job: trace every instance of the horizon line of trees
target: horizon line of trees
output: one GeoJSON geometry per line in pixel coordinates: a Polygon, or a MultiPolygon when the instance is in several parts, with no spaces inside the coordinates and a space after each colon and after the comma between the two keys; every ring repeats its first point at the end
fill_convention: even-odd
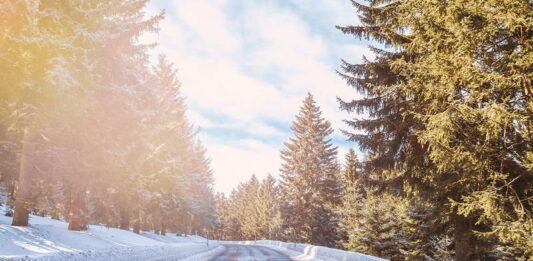
{"type": "Polygon", "coordinates": [[[88,224],[100,224],[134,231],[151,230],[163,234],[168,231],[184,233],[206,232],[214,226],[215,206],[212,172],[202,144],[198,139],[196,129],[186,117],[186,107],[174,66],[162,54],[154,65],[150,62],[148,52],[153,45],[139,43],[138,38],[142,33],[158,31],[157,24],[163,17],[163,12],[151,17],[144,16],[145,0],[119,1],[29,1],[10,0],[0,3],[0,129],[0,182],[7,195],[8,205],[15,208],[6,213],[13,216],[12,225],[26,226],[30,223],[29,214],[46,215],[69,222],[69,230],[85,230],[88,224]]]}

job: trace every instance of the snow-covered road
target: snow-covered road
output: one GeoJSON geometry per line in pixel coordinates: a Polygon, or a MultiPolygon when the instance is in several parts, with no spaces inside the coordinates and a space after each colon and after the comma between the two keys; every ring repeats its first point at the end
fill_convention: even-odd
{"type": "Polygon", "coordinates": [[[263,246],[255,245],[229,244],[224,244],[225,250],[221,253],[210,260],[213,261],[245,261],[258,260],[265,261],[278,261],[301,260],[307,260],[300,257],[301,254],[290,251],[275,250],[271,248],[263,246]]]}

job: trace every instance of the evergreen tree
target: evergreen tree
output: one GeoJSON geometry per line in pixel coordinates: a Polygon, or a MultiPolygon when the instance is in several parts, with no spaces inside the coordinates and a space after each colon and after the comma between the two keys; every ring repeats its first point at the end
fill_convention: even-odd
{"type": "Polygon", "coordinates": [[[435,207],[429,203],[412,199],[405,208],[405,212],[402,216],[402,225],[403,237],[400,245],[402,254],[406,260],[425,260],[431,257],[435,246],[432,242],[433,239],[437,233],[438,222],[433,219],[437,214],[433,213],[435,207]]]}
{"type": "Polygon", "coordinates": [[[218,239],[229,240],[250,240],[271,239],[278,238],[281,233],[281,228],[282,220],[279,205],[278,188],[275,183],[275,180],[270,174],[260,183],[254,175],[248,181],[240,184],[237,189],[232,192],[228,199],[222,194],[218,194],[216,198],[217,204],[217,230],[215,233],[218,239]]]}
{"type": "Polygon", "coordinates": [[[343,184],[348,185],[355,182],[359,179],[359,174],[357,170],[358,166],[358,162],[356,152],[352,149],[350,149],[346,155],[345,158],[345,165],[343,171],[343,184]]]}
{"type": "Polygon", "coordinates": [[[476,1],[466,2],[458,0],[434,3],[415,1],[372,1],[367,5],[352,1],[359,12],[362,25],[339,27],[344,33],[375,40],[389,48],[385,50],[372,47],[377,59],[356,65],[343,62],[343,76],[351,86],[363,94],[364,98],[340,103],[343,110],[369,113],[368,118],[349,121],[350,125],[365,134],[347,133],[351,139],[358,142],[363,150],[368,151],[369,156],[364,163],[365,168],[376,173],[370,180],[372,184],[403,192],[408,195],[428,199],[437,207],[443,227],[452,226],[456,260],[468,260],[487,257],[490,253],[483,245],[497,239],[499,245],[514,247],[516,257],[531,255],[532,206],[531,132],[532,120],[531,77],[531,22],[532,5],[526,1],[512,1],[504,2],[476,1]],[[381,175],[391,169],[395,170],[393,176],[381,175]]]}
{"type": "Polygon", "coordinates": [[[337,150],[327,138],[333,131],[329,122],[322,118],[320,109],[315,103],[311,94],[307,94],[299,113],[296,117],[291,128],[295,136],[285,143],[285,148],[280,152],[283,161],[281,169],[281,194],[284,202],[282,208],[286,239],[290,240],[310,243],[327,246],[333,246],[338,239],[337,230],[337,220],[333,211],[334,207],[339,203],[340,191],[340,185],[338,181],[338,169],[336,161],[337,150]]]}
{"type": "Polygon", "coordinates": [[[369,191],[362,208],[361,215],[358,220],[358,226],[351,238],[350,244],[354,245],[356,250],[364,253],[387,258],[391,260],[403,260],[400,250],[401,244],[405,236],[402,230],[403,209],[404,205],[401,200],[394,196],[389,194],[379,194],[369,191]]]}
{"type": "Polygon", "coordinates": [[[339,226],[343,236],[340,242],[344,248],[353,251],[358,251],[360,250],[358,238],[358,234],[360,230],[360,223],[364,221],[363,210],[366,198],[362,191],[364,191],[358,182],[345,184],[343,192],[342,202],[337,210],[340,219],[339,226]]]}
{"type": "Polygon", "coordinates": [[[358,163],[357,161],[357,157],[354,150],[351,148],[345,156],[345,161],[342,178],[342,193],[341,202],[336,211],[340,219],[339,226],[342,237],[340,239],[340,244],[345,248],[351,250],[356,250],[357,246],[354,242],[356,240],[354,237],[358,229],[358,223],[362,217],[362,207],[365,199],[364,189],[361,182],[357,168],[358,163]]]}
{"type": "Polygon", "coordinates": [[[3,72],[0,77],[0,100],[2,124],[16,130],[22,137],[20,141],[21,145],[13,148],[20,153],[18,180],[15,193],[16,197],[15,206],[16,204],[12,225],[27,226],[29,214],[32,203],[31,183],[34,174],[31,170],[33,164],[32,159],[36,150],[34,143],[43,141],[38,138],[37,130],[41,121],[46,117],[44,108],[57,100],[56,88],[51,78],[47,77],[53,66],[52,61],[68,49],[54,44],[55,40],[62,41],[52,32],[44,30],[38,26],[46,15],[36,3],[31,4],[21,1],[3,1],[0,13],[1,18],[0,45],[0,66],[3,72]]]}
{"type": "Polygon", "coordinates": [[[430,253],[433,258],[427,258],[427,260],[435,261],[439,260],[440,261],[451,261],[455,260],[454,258],[455,254],[454,251],[451,246],[453,241],[452,239],[447,236],[443,236],[445,237],[434,237],[431,241],[432,246],[432,250],[430,253]]]}
{"type": "Polygon", "coordinates": [[[180,92],[175,69],[163,56],[150,71],[147,51],[150,45],[139,44],[138,38],[142,33],[155,30],[162,14],[147,18],[143,13],[145,0],[124,1],[119,0],[102,3],[81,1],[58,2],[50,1],[5,1],[0,4],[0,67],[5,73],[0,74],[0,179],[15,202],[14,225],[27,225],[29,213],[51,216],[69,221],[69,230],[85,229],[87,224],[100,224],[129,230],[133,224],[134,232],[140,232],[141,227],[161,233],[168,231],[206,231],[213,226],[215,207],[212,189],[212,175],[205,149],[197,139],[192,124],[185,118],[186,106],[180,92]]]}
{"type": "Polygon", "coordinates": [[[259,239],[267,239],[271,240],[279,236],[282,222],[279,204],[280,199],[278,195],[279,190],[275,183],[276,183],[275,179],[269,174],[261,183],[255,202],[255,217],[258,226],[257,237],[259,239]]]}
{"type": "MultiPolygon", "coordinates": [[[[344,237],[341,242],[344,248],[353,251],[384,257],[393,260],[403,260],[408,256],[405,251],[408,235],[405,223],[407,219],[406,204],[401,199],[394,195],[365,186],[364,180],[359,177],[353,181],[347,181],[344,186],[342,204],[337,208],[337,212],[340,218],[340,229],[344,235],[344,237]]],[[[346,166],[349,167],[354,160],[353,154],[350,151],[347,155],[347,162],[346,166]]],[[[410,247],[419,246],[413,243],[410,247]]]]}
{"type": "Polygon", "coordinates": [[[230,209],[225,226],[227,228],[227,232],[228,239],[234,240],[238,240],[243,238],[243,234],[241,230],[241,221],[238,219],[237,214],[238,213],[237,208],[240,205],[236,202],[240,200],[238,196],[242,194],[240,191],[243,185],[239,185],[237,189],[232,190],[231,194],[230,194],[228,199],[229,203],[229,209],[230,209]]]}
{"type": "Polygon", "coordinates": [[[252,240],[256,240],[258,236],[258,230],[259,226],[258,221],[256,218],[256,205],[255,205],[260,185],[258,180],[255,175],[253,175],[248,182],[244,183],[242,187],[238,190],[238,196],[235,202],[234,201],[235,207],[236,217],[240,224],[240,228],[241,234],[243,239],[252,240]]]}
{"type": "Polygon", "coordinates": [[[216,200],[216,214],[217,220],[215,238],[222,240],[229,240],[231,231],[230,229],[231,215],[231,211],[229,201],[223,193],[217,193],[215,198],[216,200]]]}

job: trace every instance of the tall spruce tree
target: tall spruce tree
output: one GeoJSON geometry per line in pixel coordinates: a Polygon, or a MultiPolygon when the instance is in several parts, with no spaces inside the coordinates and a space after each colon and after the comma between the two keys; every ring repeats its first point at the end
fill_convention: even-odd
{"type": "MultiPolygon", "coordinates": [[[[366,5],[351,1],[358,11],[362,25],[338,27],[345,33],[379,42],[388,49],[371,48],[377,56],[373,61],[365,59],[362,65],[344,62],[342,75],[352,87],[363,94],[365,98],[340,103],[343,110],[368,113],[368,118],[349,121],[350,126],[364,134],[346,133],[369,155],[364,164],[366,170],[377,173],[371,180],[373,184],[399,191],[405,194],[434,202],[439,214],[442,227],[452,227],[456,261],[488,257],[490,250],[482,245],[496,241],[499,246],[512,248],[516,257],[531,256],[533,222],[531,209],[533,204],[532,124],[533,103],[531,87],[532,7],[528,1],[446,1],[442,2],[420,1],[387,1],[375,0],[366,5]],[[381,175],[393,168],[393,176],[381,175]]],[[[440,233],[448,233],[444,228],[440,233]]]]}
{"type": "Polygon", "coordinates": [[[327,246],[334,246],[338,238],[337,221],[333,209],[339,202],[340,190],[338,179],[338,167],[336,162],[337,148],[333,146],[328,136],[333,133],[330,123],[322,117],[320,109],[316,104],[312,95],[308,94],[304,101],[299,113],[291,126],[294,136],[285,143],[285,148],[281,152],[281,157],[283,161],[281,169],[281,193],[283,200],[282,212],[286,239],[293,241],[307,242],[327,246]]]}

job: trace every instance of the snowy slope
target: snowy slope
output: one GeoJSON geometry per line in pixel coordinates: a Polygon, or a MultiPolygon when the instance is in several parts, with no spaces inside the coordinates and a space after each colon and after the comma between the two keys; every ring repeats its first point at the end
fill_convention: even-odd
{"type": "Polygon", "coordinates": [[[3,215],[4,209],[0,206],[0,260],[162,260],[177,260],[203,253],[214,253],[223,250],[215,241],[210,241],[208,247],[206,238],[193,236],[181,237],[170,234],[163,236],[145,232],[138,235],[130,231],[91,225],[87,231],[77,232],[67,230],[68,224],[62,221],[35,216],[31,216],[30,227],[16,227],[10,226],[11,218],[3,215]]]}

